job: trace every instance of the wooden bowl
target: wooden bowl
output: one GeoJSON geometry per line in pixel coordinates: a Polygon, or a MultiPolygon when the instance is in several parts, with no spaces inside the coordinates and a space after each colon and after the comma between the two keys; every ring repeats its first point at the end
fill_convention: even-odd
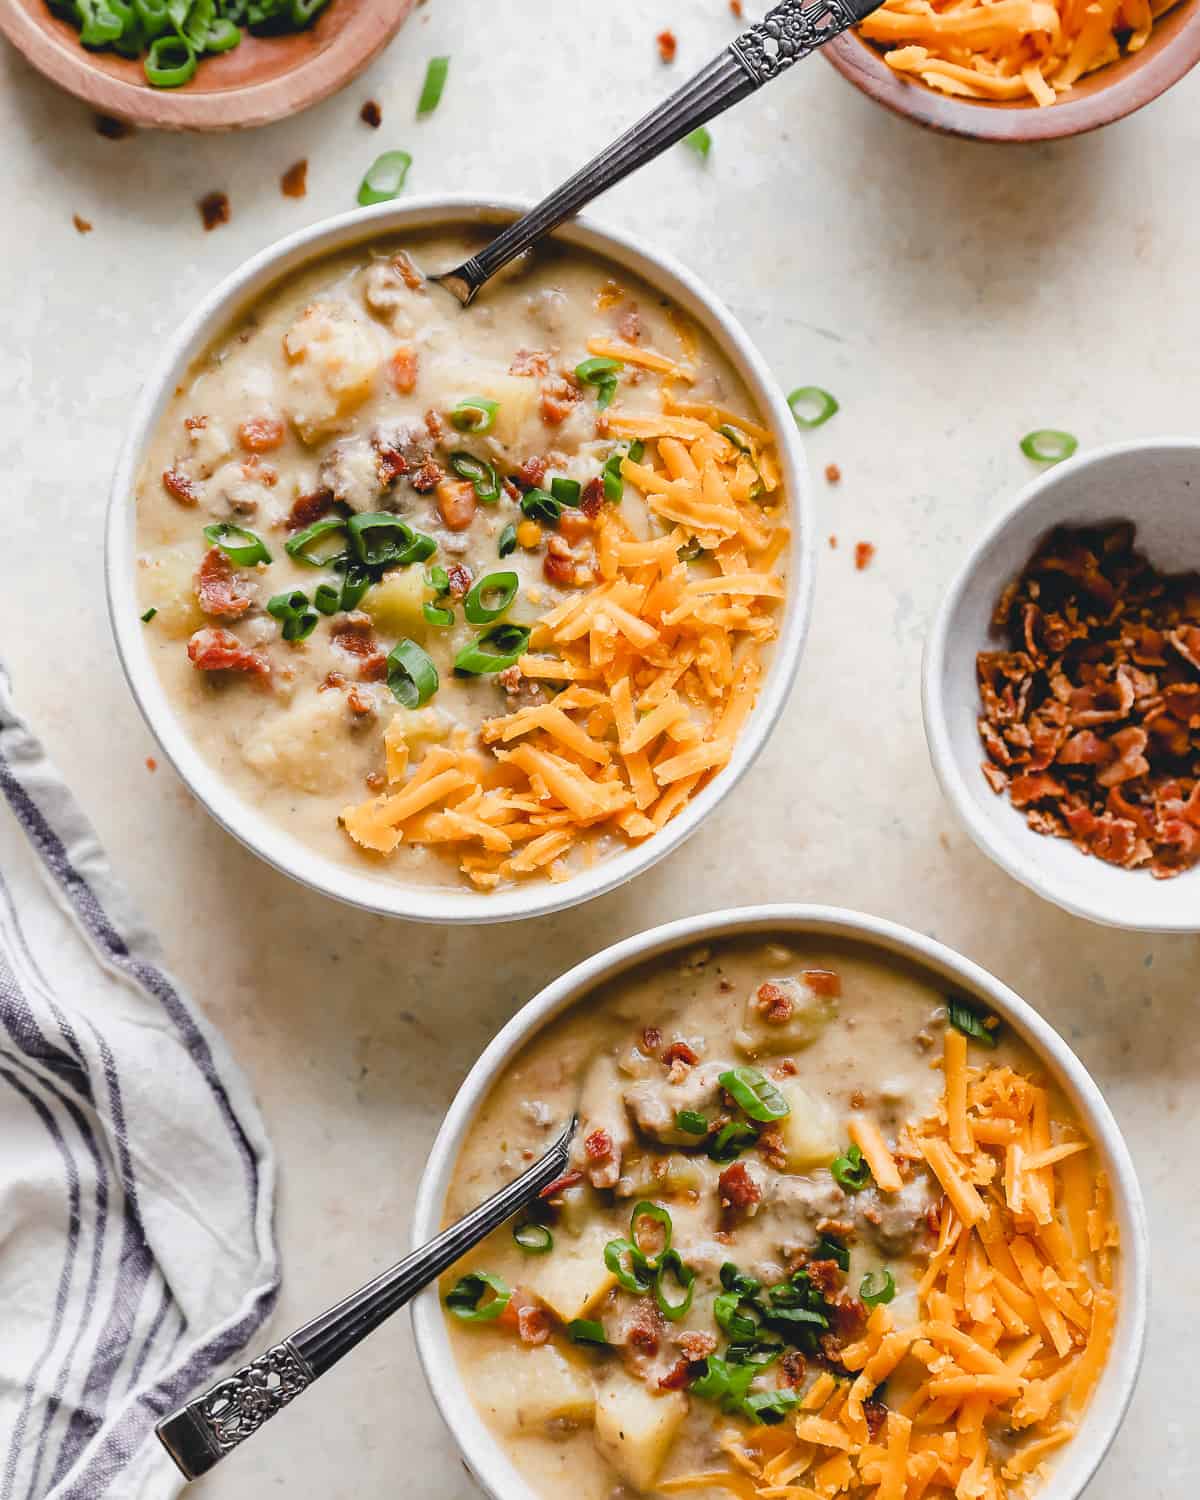
{"type": "Polygon", "coordinates": [[[979,140],[1003,142],[1047,141],[1085,133],[1127,116],[1161,95],[1200,61],[1200,0],[1186,0],[1157,21],[1145,48],[1085,77],[1053,106],[1039,107],[1030,102],[998,103],[954,98],[933,89],[918,80],[905,78],[888,67],[880,50],[854,33],[845,33],[820,50],[838,71],[863,92],[896,113],[943,133],[979,140]]]}
{"type": "Polygon", "coordinates": [[[412,7],[413,0],[333,0],[306,31],[262,38],[244,32],[242,42],[232,51],[203,58],[191,81],[177,89],[155,88],[146,81],[141,59],[125,59],[110,51],[84,50],[74,27],[51,14],[44,0],[0,0],[0,29],[41,73],[103,114],[143,127],[171,130],[218,131],[257,126],[289,116],[329,96],[359,74],[395,34],[412,7]]]}

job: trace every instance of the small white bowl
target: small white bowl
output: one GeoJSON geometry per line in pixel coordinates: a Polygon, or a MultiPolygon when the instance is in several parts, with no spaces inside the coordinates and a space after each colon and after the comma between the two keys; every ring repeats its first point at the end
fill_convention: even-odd
{"type": "Polygon", "coordinates": [[[1019,575],[1038,542],[1052,527],[1127,519],[1137,526],[1137,546],[1162,570],[1200,569],[1200,441],[1181,437],[1121,443],[1094,450],[1049,469],[1032,481],[974,545],[951,584],[928,635],[923,663],[923,713],[931,761],[943,790],[978,847],[1028,888],[1068,911],[1101,924],[1147,932],[1200,932],[1200,866],[1166,881],[1113,866],[1080,851],[1069,841],[1035,833],[1005,795],[994,794],[980,771],[986,755],[977,730],[980,703],[976,676],[976,653],[997,646],[988,629],[993,607],[1005,584],[1019,575]]]}
{"type": "MultiPolygon", "coordinates": [[[[985,970],[933,940],[889,921],[837,908],[803,905],[762,905],[695,916],[649,930],[610,947],[575,966],[529,1001],[496,1036],[463,1082],[436,1137],[418,1190],[412,1234],[418,1246],[440,1231],[447,1193],[464,1140],[493,1084],[533,1035],[594,988],[657,955],[747,933],[785,933],[855,941],[918,965],[932,977],[981,1002],[1012,1027],[1050,1070],[1091,1136],[1111,1182],[1114,1209],[1121,1236],[1118,1320],[1109,1359],[1079,1429],[1035,1500],[1078,1500],[1110,1447],[1132,1397],[1144,1350],[1149,1290],[1149,1249],[1143,1197],[1126,1144],[1099,1088],[1066,1043],[1032,1007],[985,970]]],[[[475,1410],[454,1358],[436,1288],[430,1288],[414,1302],[412,1316],[419,1358],[439,1410],[475,1480],[492,1500],[539,1500],[475,1410]]]]}
{"type": "Polygon", "coordinates": [[[702,283],[674,259],[647,246],[640,236],[603,228],[584,218],[556,230],[555,238],[610,259],[661,289],[705,329],[744,381],[751,398],[776,436],[790,511],[789,585],[780,630],[759,697],[724,771],[659,833],[562,883],[532,880],[495,893],[416,886],[360,872],[315,853],[286,830],[265,818],[221,777],[198,752],[164,691],[149,654],[136,591],[136,515],[132,497],[138,469],[164,408],[193,361],[258,298],[284,277],[324,256],[384,235],[468,223],[499,227],[527,209],[525,202],[465,195],[416,198],[354,211],[300,230],[253,257],[216,287],[189,315],[166,347],[139,397],[114,473],[107,520],[106,571],[110,615],[119,655],[136,702],[163,752],[200,802],[226,830],[275,868],[320,892],[382,915],[446,924],[482,924],[544,915],[584,902],[627,882],[682,844],[734,788],[763,747],[787,700],[809,625],[813,590],[816,527],[808,471],[796,424],[768,367],[736,320],[702,283]]]}

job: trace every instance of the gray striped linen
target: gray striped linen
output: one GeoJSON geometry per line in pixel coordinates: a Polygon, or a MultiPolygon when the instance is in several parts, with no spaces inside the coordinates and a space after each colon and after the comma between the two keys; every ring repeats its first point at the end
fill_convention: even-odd
{"type": "Polygon", "coordinates": [[[13,706],[7,677],[0,667],[0,1500],[158,1500],[176,1494],[183,1483],[151,1433],[157,1420],[219,1374],[264,1323],[278,1295],[279,1267],[273,1232],[275,1158],[247,1085],[220,1039],[162,967],[156,945],[112,875],[91,827],[13,706]]]}

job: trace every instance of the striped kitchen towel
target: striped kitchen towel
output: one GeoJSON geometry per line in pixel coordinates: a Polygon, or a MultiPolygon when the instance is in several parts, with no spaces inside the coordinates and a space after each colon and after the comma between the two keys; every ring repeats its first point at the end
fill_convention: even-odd
{"type": "Polygon", "coordinates": [[[276,1299],[280,1270],[273,1236],[274,1158],[250,1091],[220,1039],[162,967],[155,943],[135,915],[75,801],[12,706],[7,678],[0,668],[0,1500],[155,1500],[176,1494],[183,1482],[152,1434],[155,1422],[220,1373],[262,1325],[276,1299]]]}

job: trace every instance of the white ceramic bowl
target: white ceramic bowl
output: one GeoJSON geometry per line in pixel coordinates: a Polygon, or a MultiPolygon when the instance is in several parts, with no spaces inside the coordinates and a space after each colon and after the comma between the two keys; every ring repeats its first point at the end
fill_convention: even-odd
{"type": "MultiPolygon", "coordinates": [[[[422,1244],[440,1229],[445,1198],[463,1141],[492,1084],[536,1032],[598,985],[655,956],[702,942],[749,933],[776,932],[861,941],[882,952],[907,960],[984,1004],[1014,1028],[1049,1068],[1092,1136],[1109,1177],[1122,1241],[1118,1321],[1110,1357],[1076,1437],[1064,1451],[1047,1484],[1037,1494],[1037,1500],[1077,1500],[1111,1445],[1131,1398],[1142,1359],[1146,1331],[1149,1256],[1144,1203],[1128,1150],[1101,1092],[1065,1042],[1033,1008],[986,971],[933,940],[892,923],[856,912],[816,906],[763,905],[691,917],[629,938],[580,963],[529,1001],[498,1034],[463,1082],[435,1140],[418,1192],[413,1229],[414,1244],[422,1244]]],[[[476,1412],[458,1371],[435,1288],[415,1301],[412,1315],[419,1356],[436,1402],[473,1476],[492,1500],[538,1500],[476,1412]]]]}
{"type": "Polygon", "coordinates": [[[985,755],[976,727],[980,708],[975,665],[977,651],[996,648],[988,627],[994,604],[1006,582],[1017,577],[1040,539],[1054,526],[1126,519],[1137,524],[1137,544],[1160,569],[1200,568],[1200,441],[1168,438],[1124,443],[1098,449],[1051,468],[1031,482],[974,545],[951,584],[927,638],[923,670],[923,711],[931,760],[945,794],[978,847],[1029,888],[1072,913],[1108,925],[1142,931],[1200,932],[1200,867],[1164,882],[1143,871],[1127,871],[1084,854],[1068,841],[1034,833],[1006,796],[994,794],[980,771],[985,755]]]}
{"type": "Polygon", "coordinates": [[[147,650],[135,585],[135,510],[132,499],[139,464],[168,400],[192,363],[218,335],[279,280],[320,257],[386,234],[466,222],[501,225],[529,207],[514,200],[448,195],[360,209],[301,230],[256,255],[226,279],[190,313],[164,351],[139,397],[114,475],[107,523],[106,568],[110,615],[120,658],[138,706],[164,753],[198,799],[229,832],[274,867],[325,894],[384,915],[442,923],[487,923],[537,916],[575,905],[623,884],[681,845],[735,786],[761,750],[784,705],[799,662],[811,612],[816,534],[809,477],[798,431],[776,382],[746,334],[721,303],[684,267],[631,234],[604,229],[582,218],[555,232],[558,239],[612,259],[664,291],[708,332],[744,381],[763,418],[775,432],[791,511],[790,580],[780,631],[759,698],[724,771],[661,832],[566,882],[531,881],[495,894],[414,886],[357,871],[318,855],[239,796],[197,751],[162,687],[147,650]]]}

